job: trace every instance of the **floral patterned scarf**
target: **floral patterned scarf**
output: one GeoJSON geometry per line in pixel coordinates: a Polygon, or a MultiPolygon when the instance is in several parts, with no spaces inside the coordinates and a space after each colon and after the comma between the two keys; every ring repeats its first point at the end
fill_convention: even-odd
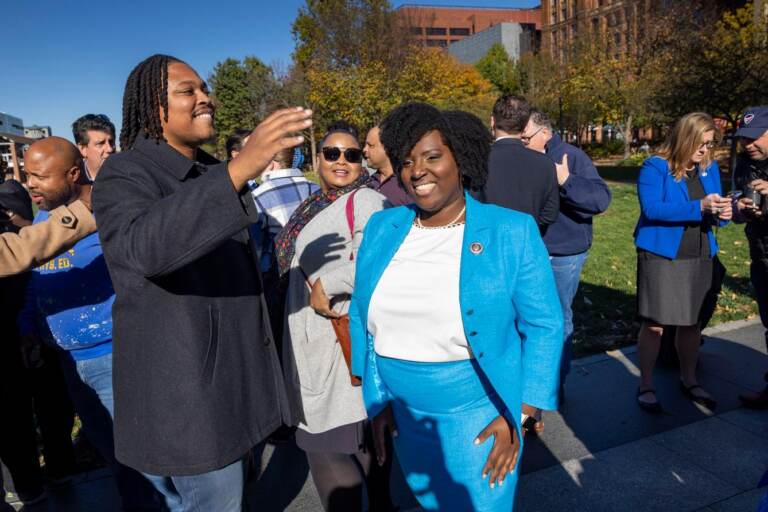
{"type": "Polygon", "coordinates": [[[350,184],[344,187],[336,189],[331,189],[325,192],[319,190],[312,194],[299,205],[292,215],[287,223],[275,238],[275,252],[280,277],[284,276],[290,268],[295,252],[295,242],[302,229],[318,214],[340,197],[358,188],[365,186],[371,178],[364,169],[359,177],[350,184]]]}

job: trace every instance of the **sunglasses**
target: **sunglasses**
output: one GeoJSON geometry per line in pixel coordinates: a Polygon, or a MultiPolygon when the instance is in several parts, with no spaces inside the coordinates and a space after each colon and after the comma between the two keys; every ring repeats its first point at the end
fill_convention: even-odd
{"type": "MultiPolygon", "coordinates": [[[[342,153],[341,148],[335,147],[323,147],[321,151],[325,160],[329,162],[333,162],[338,161],[342,153]]],[[[360,163],[362,159],[362,150],[355,148],[346,148],[343,152],[344,158],[347,162],[355,164],[356,163],[360,163]]]]}

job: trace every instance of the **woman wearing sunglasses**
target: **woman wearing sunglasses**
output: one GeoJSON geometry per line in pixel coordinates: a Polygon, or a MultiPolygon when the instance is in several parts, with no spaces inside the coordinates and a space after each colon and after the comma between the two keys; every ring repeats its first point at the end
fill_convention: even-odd
{"type": "Polygon", "coordinates": [[[364,488],[367,492],[371,510],[389,510],[388,476],[374,464],[368,425],[360,387],[353,385],[343,346],[344,331],[343,317],[347,312],[354,282],[356,253],[362,239],[363,230],[370,216],[385,207],[386,198],[366,186],[370,178],[362,168],[362,154],[356,130],[346,123],[338,122],[330,127],[320,142],[319,173],[321,189],[308,197],[297,209],[276,239],[276,257],[281,278],[287,283],[286,322],[283,344],[283,357],[286,374],[300,385],[302,403],[297,406],[302,420],[296,432],[296,444],[306,452],[312,476],[325,511],[362,511],[364,488]]]}
{"type": "Polygon", "coordinates": [[[712,226],[725,225],[732,217],[731,199],[720,195],[722,191],[718,166],[712,154],[718,135],[717,127],[709,114],[696,112],[683,116],[675,125],[658,155],[647,159],[640,170],[637,187],[641,213],[635,231],[635,242],[637,249],[637,293],[638,315],[642,322],[638,337],[638,356],[641,375],[637,395],[638,407],[652,413],[661,413],[662,409],[653,386],[653,371],[659,352],[664,326],[676,326],[676,346],[680,363],[680,386],[683,393],[693,401],[710,409],[716,407],[716,401],[698,384],[696,371],[701,335],[699,316],[706,297],[712,286],[714,258],[718,248],[712,226]]]}

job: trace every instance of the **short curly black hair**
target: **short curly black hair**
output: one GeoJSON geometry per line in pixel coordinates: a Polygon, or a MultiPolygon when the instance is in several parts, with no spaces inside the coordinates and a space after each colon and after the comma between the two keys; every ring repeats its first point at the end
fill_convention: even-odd
{"type": "Polygon", "coordinates": [[[480,190],[486,182],[488,173],[488,160],[492,138],[489,130],[477,116],[463,111],[448,111],[442,112],[434,106],[423,103],[409,103],[396,108],[389,113],[380,125],[380,138],[395,173],[402,184],[401,175],[403,164],[412,149],[426,133],[435,130],[440,133],[444,143],[451,151],[459,169],[463,188],[474,191],[480,190]]]}

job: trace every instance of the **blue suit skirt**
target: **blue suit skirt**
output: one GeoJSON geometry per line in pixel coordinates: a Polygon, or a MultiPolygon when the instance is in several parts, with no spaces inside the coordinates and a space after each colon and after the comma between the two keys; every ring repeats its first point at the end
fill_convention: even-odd
{"type": "Polygon", "coordinates": [[[482,479],[482,471],[493,444],[493,436],[481,445],[475,445],[474,440],[486,426],[504,411],[505,407],[474,360],[437,363],[421,363],[376,356],[380,378],[393,397],[392,406],[398,433],[393,442],[398,459],[409,486],[424,510],[457,511],[512,511],[518,470],[507,476],[502,486],[489,487],[489,477],[482,479]]]}

